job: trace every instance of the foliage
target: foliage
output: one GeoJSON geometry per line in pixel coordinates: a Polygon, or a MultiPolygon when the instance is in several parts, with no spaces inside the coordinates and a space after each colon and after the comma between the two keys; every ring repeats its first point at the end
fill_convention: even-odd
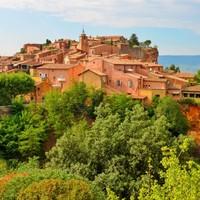
{"type": "Polygon", "coordinates": [[[8,166],[7,161],[1,158],[0,159],[0,177],[6,173],[8,168],[8,166]]]}
{"type": "Polygon", "coordinates": [[[191,105],[196,106],[200,104],[193,99],[191,98],[183,98],[185,99],[181,99],[177,102],[179,102],[179,104],[184,105],[191,105]]]}
{"type": "Polygon", "coordinates": [[[42,155],[42,144],[47,137],[48,133],[47,131],[48,127],[47,126],[46,121],[41,113],[42,111],[40,107],[37,107],[30,105],[26,109],[12,116],[8,116],[0,119],[0,148],[4,157],[8,159],[17,158],[21,158],[25,159],[31,156],[38,155],[42,155]]]}
{"type": "Polygon", "coordinates": [[[35,182],[30,185],[24,190],[21,191],[17,198],[17,200],[21,200],[48,199],[57,199],[62,200],[60,199],[77,200],[90,200],[94,199],[93,195],[90,189],[90,187],[86,182],[79,180],[73,180],[65,181],[57,179],[46,179],[39,182],[35,182]]]}
{"type": "Polygon", "coordinates": [[[200,83],[200,71],[199,69],[195,75],[195,78],[194,78],[197,83],[200,83]]]}
{"type": "Polygon", "coordinates": [[[19,174],[19,175],[12,177],[13,178],[9,180],[4,187],[4,190],[0,197],[2,197],[2,199],[16,199],[20,192],[21,191],[22,191],[34,182],[38,182],[45,179],[61,179],[65,180],[73,178],[73,176],[71,175],[69,175],[61,171],[57,170],[43,170],[30,168],[29,171],[22,173],[16,173],[19,174]]]}
{"type": "MultiPolygon", "coordinates": [[[[160,173],[160,178],[163,179],[163,184],[158,183],[155,179],[150,178],[150,185],[144,184],[140,190],[139,200],[162,200],[167,199],[172,200],[176,199],[187,200],[195,200],[200,198],[200,183],[199,185],[200,179],[200,165],[191,160],[190,160],[184,164],[181,164],[179,159],[180,153],[177,157],[177,153],[175,149],[171,149],[166,146],[163,150],[163,154],[164,156],[162,160],[162,164],[164,168],[160,173]]],[[[188,150],[188,145],[190,142],[186,138],[180,147],[182,149],[181,154],[188,150]]]]}
{"type": "Polygon", "coordinates": [[[108,188],[106,189],[107,193],[107,197],[106,200],[119,200],[119,199],[115,194],[115,193],[108,188]]]}
{"type": "Polygon", "coordinates": [[[112,113],[118,113],[122,119],[125,117],[126,110],[132,110],[134,106],[135,105],[140,103],[137,101],[133,101],[133,99],[131,97],[124,94],[117,94],[119,95],[114,94],[110,96],[106,96],[104,101],[102,105],[106,104],[108,104],[106,105],[110,107],[111,110],[112,108],[112,113]]]}
{"type": "Polygon", "coordinates": [[[3,117],[5,118],[0,118],[0,145],[1,155],[6,158],[8,159],[12,158],[17,157],[19,156],[18,145],[18,138],[17,133],[19,129],[18,128],[16,117],[3,117]]]}
{"type": "Polygon", "coordinates": [[[151,120],[141,105],[137,104],[132,111],[126,111],[124,119],[123,121],[117,112],[115,114],[107,103],[98,107],[96,112],[97,116],[95,121],[89,130],[85,122],[76,124],[63,135],[57,142],[56,146],[47,154],[47,158],[49,159],[48,166],[62,168],[72,173],[79,174],[93,181],[94,180],[104,190],[107,186],[114,191],[120,197],[129,197],[132,190],[138,186],[134,183],[145,171],[148,165],[148,160],[151,156],[153,160],[154,174],[158,170],[161,157],[161,147],[170,143],[170,134],[168,131],[168,124],[166,120],[163,116],[156,120],[151,120]]]}
{"type": "Polygon", "coordinates": [[[93,119],[95,118],[95,107],[99,105],[103,99],[104,93],[100,90],[89,90],[84,83],[75,83],[72,88],[66,91],[62,94],[58,91],[54,91],[48,95],[45,99],[45,109],[47,110],[48,116],[48,120],[49,122],[55,130],[58,137],[62,135],[69,128],[70,128],[74,121],[78,122],[77,121],[86,116],[93,119]]]}
{"type": "Polygon", "coordinates": [[[139,41],[137,35],[134,33],[133,33],[130,38],[129,41],[129,45],[130,47],[139,46],[139,41]]]}
{"type": "Polygon", "coordinates": [[[2,178],[0,180],[0,199],[18,199],[31,199],[32,196],[34,200],[38,195],[42,199],[52,199],[55,194],[57,195],[60,191],[64,191],[64,198],[61,194],[58,199],[78,199],[84,199],[80,197],[85,197],[85,199],[91,199],[89,198],[95,196],[95,200],[101,200],[105,199],[104,195],[100,189],[92,183],[86,180],[81,177],[69,174],[59,169],[38,169],[38,163],[37,158],[29,159],[28,163],[21,163],[15,170],[15,171],[7,174],[2,178]],[[49,197],[50,194],[52,198],[49,197]]]}
{"type": "Polygon", "coordinates": [[[0,183],[0,199],[4,199],[4,195],[6,191],[7,184],[13,179],[17,177],[23,177],[28,175],[25,173],[17,173],[11,172],[13,173],[9,173],[2,177],[1,176],[0,183]]]}
{"type": "Polygon", "coordinates": [[[177,72],[175,73],[180,72],[180,68],[179,67],[174,65],[175,64],[171,64],[170,66],[166,68],[166,70],[170,70],[175,72],[177,72]]]}
{"type": "Polygon", "coordinates": [[[88,93],[88,97],[86,101],[86,112],[88,117],[92,119],[95,119],[96,116],[95,111],[96,107],[98,107],[99,106],[102,101],[103,103],[104,95],[105,95],[103,91],[99,89],[98,90],[90,89],[88,93]]]}
{"type": "Polygon", "coordinates": [[[20,51],[21,55],[22,54],[26,53],[25,49],[23,48],[21,48],[20,51]]]}
{"type": "Polygon", "coordinates": [[[151,40],[147,40],[145,41],[140,43],[141,48],[142,47],[149,48],[152,43],[151,40]]]}
{"type": "Polygon", "coordinates": [[[10,74],[0,74],[0,105],[7,105],[11,104],[13,98],[14,98],[18,95],[23,95],[33,91],[34,87],[34,82],[30,76],[24,73],[14,73],[10,74]]]}
{"type": "Polygon", "coordinates": [[[12,115],[16,115],[21,113],[24,109],[24,105],[23,98],[21,97],[16,97],[16,98],[12,100],[11,108],[12,114],[12,115]]]}
{"type": "Polygon", "coordinates": [[[71,39],[70,41],[69,39],[68,42],[67,47],[70,48],[72,43],[71,39]]]}
{"type": "Polygon", "coordinates": [[[170,128],[171,132],[175,135],[184,134],[187,132],[188,128],[188,122],[186,118],[182,112],[181,111],[180,105],[174,100],[170,97],[163,97],[165,98],[161,99],[158,105],[155,110],[156,116],[159,117],[163,115],[166,116],[167,119],[170,124],[171,127],[170,128]]]}
{"type": "Polygon", "coordinates": [[[47,46],[51,44],[52,43],[51,40],[47,39],[46,40],[45,46],[46,45],[47,46]]]}

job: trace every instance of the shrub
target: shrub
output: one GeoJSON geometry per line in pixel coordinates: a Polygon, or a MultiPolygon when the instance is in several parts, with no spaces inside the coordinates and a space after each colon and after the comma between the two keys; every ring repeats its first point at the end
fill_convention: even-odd
{"type": "MultiPolygon", "coordinates": [[[[26,173],[21,173],[18,175],[11,178],[6,182],[3,193],[1,193],[0,199],[35,199],[33,198],[29,198],[24,194],[30,192],[39,191],[44,192],[44,195],[46,195],[45,191],[53,191],[51,192],[57,191],[57,192],[61,191],[60,199],[66,199],[70,200],[77,196],[82,194],[83,199],[78,198],[74,198],[78,200],[92,199],[92,194],[95,194],[95,200],[104,200],[104,194],[100,190],[100,189],[91,183],[84,180],[80,177],[73,175],[67,173],[61,170],[47,169],[37,169],[31,168],[29,170],[25,169],[26,173]],[[65,181],[65,191],[67,188],[69,194],[71,198],[64,198],[62,195],[62,189],[59,185],[63,184],[65,181]],[[57,181],[51,181],[55,179],[57,181]],[[36,185],[40,185],[37,188],[36,185]],[[84,199],[85,195],[87,198],[84,199]]],[[[49,199],[49,198],[39,198],[42,199],[49,199]]],[[[23,170],[20,166],[20,171],[23,170]]],[[[5,178],[6,179],[7,175],[5,178]]],[[[51,199],[55,198],[50,198],[51,199]]]]}
{"type": "Polygon", "coordinates": [[[43,180],[39,182],[40,183],[35,182],[30,185],[24,190],[21,191],[17,199],[18,200],[33,200],[42,199],[49,200],[54,199],[65,200],[63,199],[72,200],[93,200],[94,198],[90,187],[89,184],[84,181],[80,180],[76,180],[74,179],[67,181],[56,179],[50,179],[48,180],[43,180]]]}
{"type": "Polygon", "coordinates": [[[7,184],[13,179],[17,177],[24,177],[28,175],[29,174],[23,173],[11,173],[6,175],[0,179],[0,199],[5,199],[3,198],[5,193],[7,184]]]}

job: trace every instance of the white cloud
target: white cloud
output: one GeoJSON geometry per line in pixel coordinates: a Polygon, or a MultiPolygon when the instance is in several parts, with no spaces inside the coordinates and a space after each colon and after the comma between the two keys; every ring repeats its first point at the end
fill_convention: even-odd
{"type": "Polygon", "coordinates": [[[200,0],[0,0],[0,8],[22,9],[26,9],[30,10],[37,11],[47,12],[61,17],[68,21],[84,23],[88,23],[100,25],[104,25],[118,27],[131,27],[135,26],[144,27],[160,27],[181,28],[190,29],[196,32],[200,32],[198,21],[200,18],[200,0]]]}

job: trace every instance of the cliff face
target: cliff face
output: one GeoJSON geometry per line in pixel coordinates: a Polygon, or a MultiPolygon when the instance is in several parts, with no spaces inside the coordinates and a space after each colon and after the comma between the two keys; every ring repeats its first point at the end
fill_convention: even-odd
{"type": "Polygon", "coordinates": [[[189,106],[187,110],[186,115],[190,123],[191,128],[190,129],[188,134],[192,136],[195,140],[195,141],[199,147],[199,154],[200,152],[200,106],[189,106]]]}
{"type": "Polygon", "coordinates": [[[150,62],[157,63],[158,61],[158,59],[159,53],[157,48],[149,48],[137,47],[131,48],[127,45],[123,45],[119,46],[120,49],[120,53],[123,54],[128,54],[134,59],[139,59],[144,62],[150,62]]]}
{"type": "Polygon", "coordinates": [[[158,63],[158,59],[159,53],[157,48],[144,48],[143,51],[144,51],[144,55],[142,59],[144,62],[149,62],[158,63]]]}

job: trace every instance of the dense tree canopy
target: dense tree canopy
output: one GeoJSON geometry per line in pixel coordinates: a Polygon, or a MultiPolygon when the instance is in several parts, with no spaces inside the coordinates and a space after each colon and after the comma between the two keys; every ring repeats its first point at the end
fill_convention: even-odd
{"type": "Polygon", "coordinates": [[[158,105],[155,110],[156,116],[159,117],[163,115],[166,116],[167,119],[170,124],[170,128],[171,132],[175,135],[183,134],[187,133],[188,127],[188,122],[186,118],[182,112],[179,104],[174,100],[170,97],[166,97],[162,99],[161,99],[158,105]]]}
{"type": "Polygon", "coordinates": [[[144,199],[173,199],[172,194],[178,199],[183,197],[184,190],[188,192],[187,199],[190,194],[193,199],[198,198],[198,184],[199,162],[194,153],[194,144],[186,134],[188,127],[187,120],[181,111],[180,104],[168,97],[161,99],[155,97],[152,106],[143,106],[140,102],[134,101],[130,97],[123,94],[106,96],[102,90],[88,89],[84,83],[79,83],[63,93],[54,91],[47,95],[43,104],[24,106],[19,98],[11,102],[13,110],[12,115],[0,117],[0,199],[30,199],[32,195],[37,198],[54,198],[54,194],[59,195],[68,195],[75,200],[93,199],[97,200],[144,199]],[[64,187],[65,191],[71,190],[66,194],[62,193],[64,187]],[[78,190],[84,196],[76,195],[78,190]],[[44,147],[47,143],[48,153],[44,147]],[[52,135],[54,135],[54,140],[52,143],[52,135]],[[197,185],[193,186],[192,180],[197,185]],[[181,187],[177,187],[176,181],[181,187]]]}
{"type": "MultiPolygon", "coordinates": [[[[148,174],[149,179],[148,183],[144,183],[140,190],[139,200],[162,200],[167,199],[172,200],[176,199],[179,200],[195,200],[200,199],[200,165],[193,161],[188,161],[181,165],[180,157],[180,153],[177,155],[176,149],[172,148],[164,147],[163,150],[163,154],[164,156],[161,163],[162,163],[164,170],[161,170],[160,175],[163,184],[159,183],[148,174]]],[[[188,150],[188,145],[191,142],[186,138],[181,145],[181,154],[188,150]]]]}
{"type": "Polygon", "coordinates": [[[11,104],[13,98],[14,98],[18,95],[23,95],[33,91],[34,87],[34,82],[29,75],[28,75],[24,73],[13,73],[11,74],[0,74],[0,105],[7,105],[11,104]]]}
{"type": "Polygon", "coordinates": [[[68,170],[72,173],[79,174],[89,179],[97,182],[102,188],[109,187],[119,195],[122,197],[129,196],[131,192],[137,186],[133,184],[135,180],[141,176],[147,168],[148,164],[148,159],[152,157],[154,161],[155,174],[158,167],[159,169],[159,161],[161,158],[161,152],[160,150],[162,146],[170,144],[170,134],[168,130],[168,124],[164,116],[156,120],[150,119],[140,104],[135,106],[132,111],[126,111],[125,117],[122,122],[118,113],[113,114],[108,104],[100,106],[97,110],[97,117],[91,128],[88,128],[87,123],[83,122],[76,125],[76,124],[59,139],[56,146],[49,152],[47,156],[49,160],[48,166],[57,167],[68,170]]]}

